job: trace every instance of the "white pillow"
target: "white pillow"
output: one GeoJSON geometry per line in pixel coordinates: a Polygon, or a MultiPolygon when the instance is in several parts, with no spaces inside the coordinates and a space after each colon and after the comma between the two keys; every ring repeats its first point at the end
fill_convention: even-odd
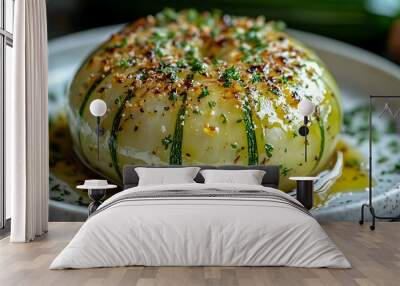
{"type": "Polygon", "coordinates": [[[216,183],[229,183],[240,184],[257,185],[261,185],[263,178],[265,174],[265,171],[259,170],[223,170],[205,169],[200,172],[205,180],[205,184],[216,183]]]}
{"type": "Polygon", "coordinates": [[[139,179],[138,186],[155,185],[174,184],[195,183],[194,179],[198,173],[200,169],[199,167],[193,167],[171,168],[150,168],[138,167],[134,169],[138,175],[139,179]]]}

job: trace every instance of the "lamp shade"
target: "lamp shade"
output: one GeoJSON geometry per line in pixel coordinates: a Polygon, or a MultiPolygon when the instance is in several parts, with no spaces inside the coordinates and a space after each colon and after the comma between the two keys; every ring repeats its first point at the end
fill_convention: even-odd
{"type": "Polygon", "coordinates": [[[105,102],[103,100],[99,99],[96,99],[92,101],[90,105],[90,111],[93,116],[99,117],[103,116],[106,112],[107,110],[107,106],[105,102]]]}
{"type": "Polygon", "coordinates": [[[315,110],[315,106],[310,100],[306,99],[302,99],[298,105],[299,112],[304,116],[308,116],[312,114],[315,110]]]}

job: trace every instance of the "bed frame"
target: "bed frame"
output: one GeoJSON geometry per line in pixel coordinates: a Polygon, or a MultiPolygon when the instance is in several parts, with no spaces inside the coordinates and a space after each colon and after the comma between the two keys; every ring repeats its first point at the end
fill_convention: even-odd
{"type": "MultiPolygon", "coordinates": [[[[202,169],[208,169],[231,170],[247,170],[251,169],[262,170],[266,172],[263,178],[262,183],[263,186],[279,189],[279,174],[280,168],[276,165],[269,165],[247,166],[230,165],[220,166],[194,165],[191,166],[196,166],[202,169]]],[[[124,189],[135,187],[138,185],[139,177],[135,170],[136,167],[145,167],[154,168],[155,166],[125,165],[123,171],[123,181],[124,189]]],[[[204,179],[200,173],[194,179],[198,183],[204,183],[204,179]]],[[[161,168],[180,168],[186,166],[180,166],[168,165],[166,166],[156,166],[161,168]]]]}

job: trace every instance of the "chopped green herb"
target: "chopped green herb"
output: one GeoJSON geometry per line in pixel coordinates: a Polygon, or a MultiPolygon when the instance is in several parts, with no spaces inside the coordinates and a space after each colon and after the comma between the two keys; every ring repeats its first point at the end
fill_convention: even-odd
{"type": "Polygon", "coordinates": [[[246,32],[244,36],[246,41],[254,43],[256,47],[259,47],[263,45],[263,41],[261,39],[258,34],[258,32],[260,29],[261,28],[257,26],[253,26],[246,32]]]}
{"type": "Polygon", "coordinates": [[[176,66],[167,64],[162,61],[161,60],[160,65],[156,70],[158,72],[168,77],[171,82],[176,82],[177,78],[178,80],[177,71],[178,73],[177,68],[176,66]]]}
{"type": "Polygon", "coordinates": [[[253,58],[253,54],[251,49],[250,49],[246,47],[243,46],[239,47],[239,49],[243,54],[242,58],[240,60],[245,63],[249,63],[251,62],[253,58]]]}
{"type": "Polygon", "coordinates": [[[174,89],[169,95],[169,100],[174,101],[178,100],[177,99],[177,93],[174,89]]]}
{"type": "Polygon", "coordinates": [[[196,114],[201,114],[201,112],[199,108],[197,107],[193,109],[193,113],[196,114]]]}
{"type": "Polygon", "coordinates": [[[119,60],[116,64],[118,67],[127,68],[132,66],[136,63],[134,58],[129,58],[127,59],[123,59],[119,60]]]}
{"type": "Polygon", "coordinates": [[[215,108],[216,104],[216,102],[214,101],[209,101],[208,104],[211,109],[215,108]]]}
{"type": "Polygon", "coordinates": [[[271,158],[272,157],[272,153],[274,149],[274,147],[270,144],[266,143],[264,147],[265,147],[265,151],[268,158],[271,158]]]}
{"type": "Polygon", "coordinates": [[[166,55],[163,50],[162,48],[158,47],[157,46],[154,50],[154,52],[158,57],[162,57],[166,55]]]}
{"type": "Polygon", "coordinates": [[[280,94],[280,92],[278,88],[276,87],[272,87],[271,89],[270,87],[270,92],[271,92],[276,95],[279,96],[280,94]]]}
{"type": "Polygon", "coordinates": [[[208,87],[202,87],[201,92],[198,98],[199,99],[200,99],[209,95],[209,92],[208,87]]]}
{"type": "Polygon", "coordinates": [[[191,67],[191,70],[194,72],[198,72],[200,74],[205,74],[206,72],[206,68],[207,68],[206,64],[197,59],[193,59],[190,63],[191,67]]]}
{"type": "Polygon", "coordinates": [[[388,157],[384,156],[380,158],[376,161],[380,164],[385,163],[390,159],[388,157]]]}
{"type": "Polygon", "coordinates": [[[123,60],[119,60],[116,65],[119,67],[123,67],[125,68],[129,67],[128,62],[126,60],[122,59],[123,60]]]}
{"type": "Polygon", "coordinates": [[[168,149],[169,144],[173,143],[172,142],[172,140],[171,135],[166,136],[165,138],[163,138],[161,142],[162,144],[165,148],[166,149],[168,149]]]}
{"type": "Polygon", "coordinates": [[[240,123],[244,120],[243,119],[240,119],[236,120],[236,123],[240,123]]]}
{"type": "Polygon", "coordinates": [[[232,66],[226,69],[225,70],[221,76],[221,78],[224,82],[224,87],[229,87],[232,85],[232,81],[239,81],[240,79],[240,75],[239,73],[234,66],[232,66]]]}
{"type": "Polygon", "coordinates": [[[191,61],[194,59],[195,59],[195,55],[196,51],[194,47],[189,45],[186,45],[188,46],[183,49],[187,50],[186,54],[185,55],[188,60],[191,61]],[[187,48],[188,47],[190,48],[187,48]]]}
{"type": "Polygon", "coordinates": [[[115,47],[116,48],[121,48],[125,47],[128,43],[128,42],[127,38],[123,38],[125,39],[122,39],[122,41],[116,44],[115,45],[108,48],[105,49],[111,49],[115,47]]]}
{"type": "Polygon", "coordinates": [[[165,8],[164,10],[156,15],[156,17],[159,22],[163,24],[175,21],[177,20],[177,15],[176,11],[170,8],[165,8]]]}
{"type": "Polygon", "coordinates": [[[116,98],[115,98],[114,102],[117,106],[118,105],[122,102],[123,102],[123,98],[125,98],[121,95],[119,96],[116,98]]]}
{"type": "Polygon", "coordinates": [[[188,74],[186,78],[187,80],[192,81],[194,77],[194,75],[195,74],[192,73],[188,74]]]}
{"type": "Polygon", "coordinates": [[[175,38],[176,35],[174,31],[168,31],[167,37],[168,39],[172,39],[175,38]]]}
{"type": "Polygon", "coordinates": [[[291,167],[290,169],[283,165],[280,165],[281,173],[283,176],[287,176],[288,174],[291,170],[291,167]]]}
{"type": "Polygon", "coordinates": [[[222,123],[225,123],[223,124],[227,123],[227,118],[225,114],[223,113],[222,112],[220,116],[222,117],[222,123]]]}
{"type": "Polygon", "coordinates": [[[222,60],[215,58],[212,59],[212,64],[215,66],[221,65],[223,62],[222,60]]]}
{"type": "MultiPolygon", "coordinates": [[[[369,110],[369,105],[362,105],[344,113],[343,128],[343,133],[351,136],[356,138],[358,144],[367,141],[369,137],[369,128],[368,124],[369,110]],[[354,120],[355,118],[360,120],[354,120]]],[[[376,126],[372,125],[372,141],[377,142],[379,138],[379,133],[376,126]]],[[[373,106],[373,113],[375,108],[373,106]]]]}
{"type": "Polygon", "coordinates": [[[387,171],[381,171],[381,175],[390,174],[399,174],[400,172],[400,163],[398,163],[394,165],[393,168],[387,171]]]}
{"type": "Polygon", "coordinates": [[[181,68],[185,68],[187,67],[187,63],[185,59],[182,59],[178,60],[176,64],[177,66],[177,67],[181,68]]]}
{"type": "Polygon", "coordinates": [[[359,160],[355,158],[348,160],[345,161],[344,165],[347,167],[359,168],[361,164],[360,160],[359,160]]]}
{"type": "Polygon", "coordinates": [[[198,23],[198,20],[199,22],[201,15],[196,11],[198,10],[193,9],[189,9],[187,13],[187,17],[188,21],[194,23],[198,23]]]}
{"type": "Polygon", "coordinates": [[[386,130],[385,132],[391,134],[393,134],[397,132],[397,130],[396,121],[394,120],[390,120],[387,125],[386,130]]]}
{"type": "Polygon", "coordinates": [[[236,143],[232,143],[231,146],[233,149],[237,149],[238,148],[238,144],[235,142],[236,143]]]}
{"type": "Polygon", "coordinates": [[[396,153],[400,152],[400,145],[397,140],[393,140],[389,142],[388,146],[390,150],[394,153],[396,153]]]}
{"type": "Polygon", "coordinates": [[[251,78],[252,83],[257,83],[261,81],[261,74],[259,73],[254,73],[252,76],[252,80],[251,78]]]}
{"type": "MultiPolygon", "coordinates": [[[[287,84],[288,82],[288,78],[284,76],[280,79],[281,83],[287,84]]],[[[311,98],[310,99],[311,101],[311,98]]]]}
{"type": "Polygon", "coordinates": [[[214,28],[212,29],[210,34],[213,39],[214,39],[218,36],[219,32],[220,32],[218,28],[214,28]]]}
{"type": "Polygon", "coordinates": [[[285,30],[286,26],[286,23],[282,21],[274,21],[273,24],[274,29],[278,31],[282,31],[285,30]]]}
{"type": "Polygon", "coordinates": [[[398,163],[396,164],[395,164],[392,171],[395,173],[400,173],[400,164],[398,163]]]}
{"type": "Polygon", "coordinates": [[[154,44],[157,45],[164,45],[166,43],[167,39],[165,36],[160,33],[156,31],[149,37],[149,41],[154,44]]]}
{"type": "Polygon", "coordinates": [[[143,69],[142,69],[138,71],[136,75],[136,79],[140,80],[144,80],[148,79],[149,75],[147,70],[143,69]]]}

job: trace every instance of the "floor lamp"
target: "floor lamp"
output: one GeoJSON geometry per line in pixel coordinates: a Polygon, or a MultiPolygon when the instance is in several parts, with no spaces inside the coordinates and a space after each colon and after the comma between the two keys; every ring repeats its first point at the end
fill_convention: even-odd
{"type": "Polygon", "coordinates": [[[373,190],[372,187],[372,131],[372,102],[374,98],[380,99],[387,98],[400,98],[400,96],[376,96],[370,95],[369,102],[369,199],[368,204],[363,204],[361,207],[361,218],[359,222],[361,226],[364,222],[364,208],[368,208],[372,217],[372,223],[370,226],[370,230],[375,230],[375,221],[376,219],[387,220],[399,220],[400,218],[398,217],[385,217],[376,215],[375,210],[373,206],[372,195],[373,190]]]}
{"type": "Polygon", "coordinates": [[[299,112],[300,112],[304,119],[303,126],[300,127],[298,131],[300,135],[304,137],[305,152],[304,153],[305,159],[304,157],[306,163],[307,161],[307,155],[308,139],[307,137],[309,133],[308,122],[309,124],[309,118],[308,118],[315,110],[315,106],[311,101],[307,99],[302,99],[298,105],[299,112]]]}
{"type": "Polygon", "coordinates": [[[99,160],[99,147],[100,127],[100,118],[105,114],[107,110],[107,106],[105,102],[103,100],[99,99],[96,99],[92,101],[90,105],[90,111],[92,115],[96,117],[97,129],[96,128],[97,140],[97,160],[99,160]]]}

